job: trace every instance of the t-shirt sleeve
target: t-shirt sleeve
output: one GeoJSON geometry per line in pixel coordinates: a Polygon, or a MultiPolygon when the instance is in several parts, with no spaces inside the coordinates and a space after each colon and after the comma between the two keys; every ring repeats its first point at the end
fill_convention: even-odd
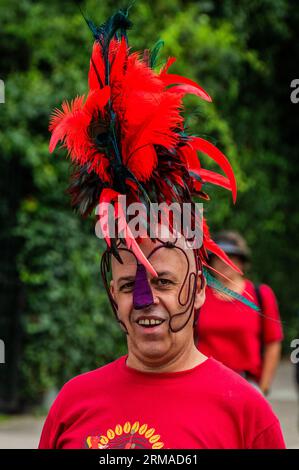
{"type": "Polygon", "coordinates": [[[38,448],[41,449],[53,449],[57,448],[56,443],[57,445],[57,440],[62,430],[63,425],[59,419],[60,414],[60,410],[62,398],[64,386],[56,398],[50,409],[46,419],[44,423],[39,443],[38,448]]]}
{"type": "Polygon", "coordinates": [[[263,324],[263,339],[264,343],[269,343],[275,341],[282,341],[283,337],[283,332],[278,305],[275,295],[272,289],[268,285],[264,284],[260,286],[260,291],[262,299],[263,307],[263,324]]]}
{"type": "Polygon", "coordinates": [[[51,449],[55,448],[54,443],[54,433],[53,431],[55,426],[54,419],[51,409],[45,421],[42,431],[38,447],[40,449],[51,449]]]}
{"type": "Polygon", "coordinates": [[[250,384],[246,383],[245,393],[243,397],[244,413],[242,421],[244,424],[244,436],[245,448],[250,449],[282,449],[286,448],[279,420],[274,412],[270,403],[264,398],[260,392],[253,388],[250,384]]]}
{"type": "Polygon", "coordinates": [[[281,429],[279,421],[275,421],[272,425],[269,426],[261,432],[256,436],[253,442],[252,449],[285,449],[286,447],[281,429]]]}

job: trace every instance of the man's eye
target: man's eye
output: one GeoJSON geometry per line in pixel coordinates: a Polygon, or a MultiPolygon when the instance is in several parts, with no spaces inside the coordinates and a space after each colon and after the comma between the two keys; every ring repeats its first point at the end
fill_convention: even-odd
{"type": "Polygon", "coordinates": [[[167,286],[172,284],[172,281],[171,281],[167,279],[161,278],[157,280],[157,284],[160,286],[167,286]]]}
{"type": "Polygon", "coordinates": [[[134,282],[130,282],[128,283],[127,283],[121,286],[120,289],[122,291],[127,291],[132,289],[134,285],[134,282]]]}

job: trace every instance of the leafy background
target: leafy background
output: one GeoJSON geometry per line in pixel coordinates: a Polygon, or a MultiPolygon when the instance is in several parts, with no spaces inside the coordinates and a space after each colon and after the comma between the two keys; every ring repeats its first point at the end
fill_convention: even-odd
{"type": "MultiPolygon", "coordinates": [[[[70,166],[61,150],[50,156],[48,152],[48,123],[50,111],[64,100],[86,92],[92,37],[77,7],[78,2],[90,18],[100,23],[125,2],[87,0],[83,2],[63,1],[0,0],[0,28],[1,34],[0,77],[5,83],[5,104],[0,104],[0,215],[1,219],[0,268],[0,336],[6,343],[6,364],[0,368],[0,405],[12,408],[40,403],[47,391],[57,388],[74,375],[98,367],[125,352],[125,340],[113,318],[100,279],[100,257],[104,245],[95,237],[93,220],[81,220],[71,212],[66,191],[70,166]]],[[[152,46],[160,38],[166,42],[161,54],[161,64],[170,55],[178,57],[172,69],[198,81],[213,97],[213,104],[203,103],[193,97],[185,97],[190,131],[210,139],[228,155],[237,177],[239,192],[235,208],[226,190],[209,188],[212,199],[205,207],[211,231],[226,228],[238,229],[246,237],[254,255],[249,275],[256,281],[269,283],[278,296],[286,337],[283,351],[288,355],[290,340],[297,335],[299,262],[298,241],[299,222],[298,201],[298,150],[299,108],[290,101],[290,83],[296,76],[299,48],[297,34],[299,11],[291,1],[283,0],[209,0],[205,1],[159,0],[137,0],[129,12],[134,25],[129,37],[134,50],[152,46]]]]}

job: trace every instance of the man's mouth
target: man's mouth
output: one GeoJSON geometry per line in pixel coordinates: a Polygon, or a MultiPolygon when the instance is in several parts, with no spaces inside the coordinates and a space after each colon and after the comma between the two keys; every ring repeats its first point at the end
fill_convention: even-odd
{"type": "Polygon", "coordinates": [[[145,328],[152,328],[160,325],[166,321],[163,319],[156,318],[150,317],[141,317],[137,319],[136,322],[139,326],[141,326],[145,328]]]}

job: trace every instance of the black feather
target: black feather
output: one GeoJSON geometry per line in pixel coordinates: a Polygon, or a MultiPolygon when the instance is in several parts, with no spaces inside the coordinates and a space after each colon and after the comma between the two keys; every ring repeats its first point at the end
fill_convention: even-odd
{"type": "Polygon", "coordinates": [[[89,215],[99,202],[100,194],[103,188],[103,184],[98,175],[94,171],[88,172],[88,165],[80,166],[73,164],[73,171],[71,175],[70,184],[67,191],[71,197],[71,206],[84,217],[89,215]]]}

